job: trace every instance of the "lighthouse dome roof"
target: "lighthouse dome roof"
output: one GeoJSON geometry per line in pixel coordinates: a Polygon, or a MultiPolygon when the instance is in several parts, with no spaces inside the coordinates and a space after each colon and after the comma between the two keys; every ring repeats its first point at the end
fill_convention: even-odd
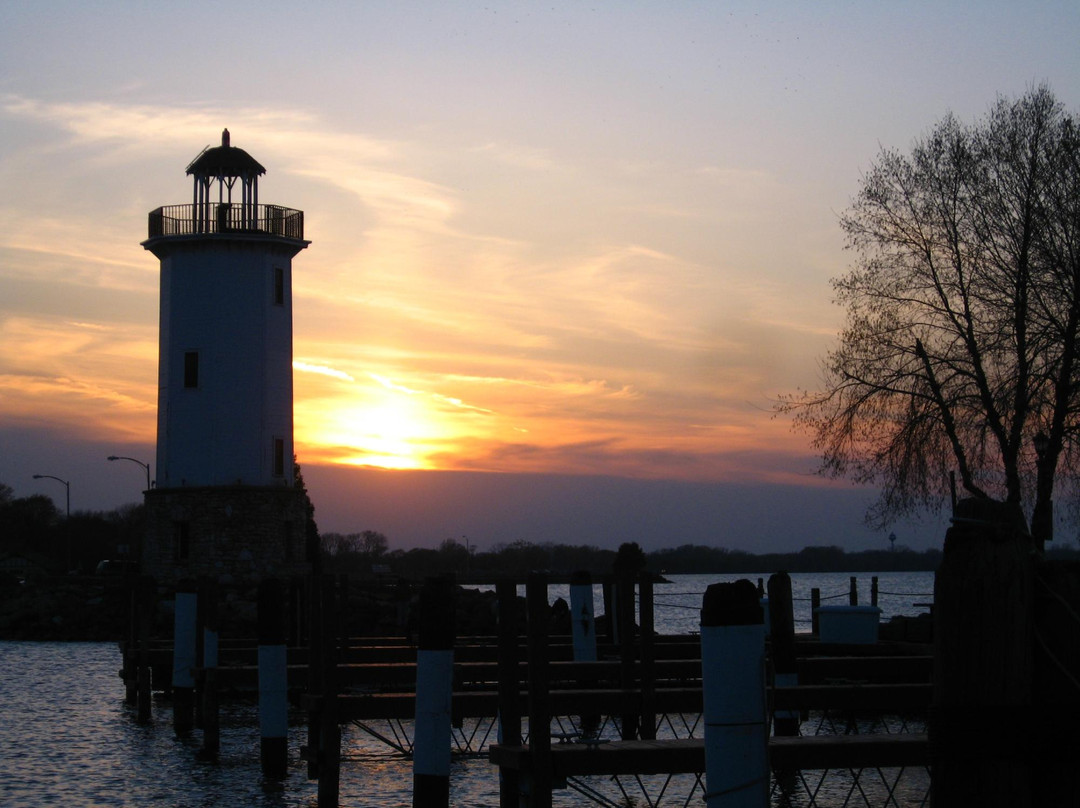
{"type": "Polygon", "coordinates": [[[222,133],[222,145],[204,149],[191,163],[186,170],[186,174],[207,177],[236,177],[263,175],[267,170],[244,150],[230,145],[229,129],[224,129],[222,133]]]}

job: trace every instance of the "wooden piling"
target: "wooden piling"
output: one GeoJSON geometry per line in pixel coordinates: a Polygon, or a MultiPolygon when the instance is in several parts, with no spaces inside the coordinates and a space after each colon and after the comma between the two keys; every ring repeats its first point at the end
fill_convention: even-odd
{"type": "MultiPolygon", "coordinates": [[[[512,580],[499,580],[495,586],[498,606],[498,730],[499,744],[511,747],[520,747],[522,743],[521,730],[521,712],[519,694],[519,662],[517,617],[518,617],[516,586],[512,580]]],[[[519,808],[521,798],[519,770],[500,766],[500,808],[519,808]]]]}
{"type": "Polygon", "coordinates": [[[287,774],[288,757],[287,742],[288,723],[287,688],[287,650],[285,644],[285,590],[280,580],[268,579],[260,583],[258,591],[258,659],[260,754],[261,768],[265,777],[283,779],[287,774]]]}
{"type": "Polygon", "coordinates": [[[650,573],[642,573],[639,582],[639,621],[640,625],[639,664],[641,695],[641,715],[638,733],[642,740],[652,740],[656,738],[656,711],[654,628],[654,612],[653,581],[650,573]]]}
{"type": "Polygon", "coordinates": [[[123,667],[122,674],[125,687],[125,703],[130,706],[137,705],[138,683],[137,669],[138,665],[138,616],[139,612],[138,593],[138,579],[130,576],[127,580],[128,590],[128,622],[127,633],[123,648],[123,667]]]}
{"type": "Polygon", "coordinates": [[[551,808],[551,791],[552,787],[550,722],[551,718],[548,664],[548,624],[550,611],[547,598],[547,575],[542,572],[531,572],[528,577],[526,593],[528,616],[528,683],[529,705],[529,747],[532,764],[530,781],[527,785],[530,808],[551,808]]]}
{"type": "Polygon", "coordinates": [[[321,573],[319,587],[321,624],[319,649],[321,674],[321,708],[319,717],[317,747],[318,773],[317,796],[319,808],[338,808],[340,792],[341,735],[338,720],[338,678],[339,644],[338,601],[334,577],[321,573]]]}
{"type": "Polygon", "coordinates": [[[1034,708],[1043,741],[1035,757],[1033,777],[1034,793],[1032,804],[1038,806],[1080,806],[1080,779],[1065,775],[1080,757],[1080,735],[1075,731],[1080,718],[1080,625],[1080,567],[1076,561],[1041,560],[1036,567],[1035,603],[1034,708]]]}
{"type": "Polygon", "coordinates": [[[765,701],[763,612],[758,592],[750,581],[743,579],[737,582],[710,585],[704,595],[701,613],[701,633],[706,790],[705,799],[708,808],[765,808],[768,804],[768,742],[765,701]]]}
{"type": "Polygon", "coordinates": [[[821,589],[816,587],[811,589],[811,613],[812,635],[816,637],[820,637],[820,632],[819,615],[818,611],[821,606],[821,589]]]}
{"type": "Polygon", "coordinates": [[[137,688],[136,707],[137,721],[142,724],[149,723],[152,717],[152,687],[150,657],[150,638],[154,612],[156,608],[156,586],[153,578],[148,576],[139,576],[136,583],[137,623],[137,647],[136,676],[137,688]]]}
{"type": "MultiPolygon", "coordinates": [[[[309,607],[307,615],[309,622],[307,632],[309,657],[308,662],[308,693],[321,696],[325,693],[323,670],[324,653],[323,646],[323,624],[321,574],[312,574],[306,580],[306,597],[309,607]]],[[[317,779],[319,775],[321,708],[308,710],[306,756],[308,779],[317,779]]]]}
{"type": "Polygon", "coordinates": [[[200,610],[203,638],[200,665],[201,670],[200,697],[198,708],[203,735],[202,755],[206,758],[215,759],[220,749],[220,732],[218,678],[218,593],[216,583],[208,580],[200,583],[200,610]]]}
{"type": "Polygon", "coordinates": [[[857,576],[850,576],[849,599],[849,606],[858,606],[858,591],[857,576]]]}
{"type": "Polygon", "coordinates": [[[172,683],[173,717],[174,732],[178,735],[184,735],[192,730],[194,719],[194,672],[196,665],[196,616],[197,596],[194,582],[187,580],[179,582],[175,593],[172,683]]]}
{"type": "MultiPolygon", "coordinates": [[[[792,687],[798,685],[798,680],[792,593],[790,576],[785,572],[779,572],[770,576],[768,583],[771,647],[774,684],[778,687],[792,687]]],[[[798,736],[800,723],[798,711],[784,710],[775,710],[773,718],[774,733],[778,736],[798,736]]]]}
{"type": "Polygon", "coordinates": [[[432,578],[426,582],[420,594],[415,706],[415,724],[413,754],[413,808],[447,808],[449,804],[449,779],[452,735],[451,720],[453,669],[453,649],[455,637],[454,602],[454,588],[450,579],[432,578]]]}
{"type": "Polygon", "coordinates": [[[872,576],[871,583],[871,606],[877,607],[879,604],[879,581],[878,576],[872,576]]]}
{"type": "MultiPolygon", "coordinates": [[[[571,625],[574,661],[594,663],[597,659],[597,641],[594,611],[592,577],[588,571],[577,571],[572,574],[569,590],[570,597],[571,625]]],[[[594,736],[600,725],[600,717],[598,713],[589,712],[579,716],[579,729],[584,736],[594,736]]]]}
{"type": "Polygon", "coordinates": [[[934,603],[934,695],[929,729],[933,761],[932,798],[934,806],[977,805],[981,808],[1029,808],[1032,804],[1031,751],[1037,739],[1032,731],[1032,617],[1035,547],[1018,506],[970,498],[957,503],[953,526],[946,533],[942,561],[936,575],[934,603]]]}
{"type": "MultiPolygon", "coordinates": [[[[616,582],[616,614],[618,618],[621,671],[620,676],[622,687],[626,689],[633,688],[635,680],[634,606],[634,577],[625,573],[618,576],[616,582]]],[[[621,739],[632,740],[638,737],[639,714],[635,711],[627,710],[621,714],[621,739]]]]}

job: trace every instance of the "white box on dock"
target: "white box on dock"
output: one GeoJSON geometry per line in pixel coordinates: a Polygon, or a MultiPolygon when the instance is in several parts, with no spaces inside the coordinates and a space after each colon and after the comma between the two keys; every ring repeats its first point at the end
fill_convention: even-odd
{"type": "Polygon", "coordinates": [[[878,631],[881,609],[875,606],[848,606],[821,606],[816,610],[819,620],[819,640],[824,643],[875,644],[878,640],[878,631]]]}

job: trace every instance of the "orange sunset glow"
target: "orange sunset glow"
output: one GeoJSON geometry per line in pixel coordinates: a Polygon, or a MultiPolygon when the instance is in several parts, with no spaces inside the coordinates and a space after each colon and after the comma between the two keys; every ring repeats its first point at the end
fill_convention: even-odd
{"type": "MultiPolygon", "coordinates": [[[[850,264],[837,221],[881,147],[902,149],[948,109],[966,121],[982,113],[999,93],[1015,95],[1033,80],[1046,80],[1070,108],[1080,96],[1078,10],[997,7],[974,17],[964,3],[922,8],[676,3],[512,5],[364,3],[311,14],[300,27],[272,3],[214,6],[215,30],[252,32],[222,49],[179,18],[210,11],[65,4],[65,14],[44,13],[34,4],[7,4],[0,36],[0,387],[0,479],[21,495],[56,492],[33,481],[35,472],[72,478],[72,508],[108,508],[140,498],[138,470],[102,466],[105,455],[124,454],[152,464],[157,425],[158,261],[144,249],[148,210],[191,201],[187,164],[227,126],[233,141],[265,166],[258,201],[303,210],[308,247],[292,261],[294,444],[323,527],[333,530],[379,528],[415,544],[467,533],[480,543],[532,538],[527,522],[490,521],[524,489],[536,497],[550,479],[633,481],[631,502],[660,491],[637,521],[685,519],[662,540],[710,539],[728,512],[699,515],[697,503],[727,502],[718,486],[763,486],[762,491],[848,491],[817,476],[814,447],[772,411],[778,395],[818,386],[818,364],[844,323],[828,282],[850,264]],[[415,486],[434,479],[455,495],[418,494],[415,486]]],[[[745,490],[729,500],[744,508],[740,541],[809,541],[819,538],[761,536],[753,526],[782,497],[745,490]]],[[[547,533],[606,543],[626,529],[588,528],[580,511],[547,533]]],[[[869,541],[854,504],[844,512],[846,535],[869,541]]],[[[530,516],[564,513],[564,499],[534,502],[530,516]]],[[[822,504],[824,525],[840,512],[822,504]]]]}

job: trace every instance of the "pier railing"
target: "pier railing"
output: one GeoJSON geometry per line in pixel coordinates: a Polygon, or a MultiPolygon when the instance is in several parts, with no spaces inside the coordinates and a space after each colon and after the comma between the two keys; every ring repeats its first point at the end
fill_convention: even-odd
{"type": "Polygon", "coordinates": [[[148,238],[210,234],[231,234],[252,233],[300,240],[304,239],[304,215],[302,211],[275,205],[259,205],[221,202],[216,203],[172,205],[159,207],[148,214],[148,238]]]}

